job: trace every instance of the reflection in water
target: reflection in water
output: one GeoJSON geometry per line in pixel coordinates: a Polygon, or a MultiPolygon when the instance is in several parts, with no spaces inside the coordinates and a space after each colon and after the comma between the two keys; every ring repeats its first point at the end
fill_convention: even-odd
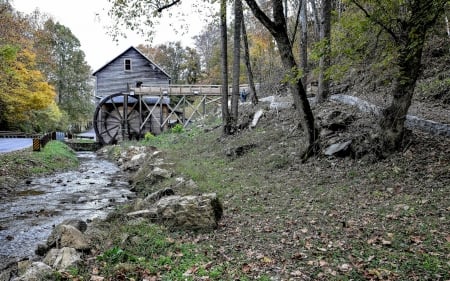
{"type": "Polygon", "coordinates": [[[114,206],[114,202],[124,202],[131,193],[128,189],[128,184],[115,164],[105,160],[97,158],[95,154],[90,152],[79,152],[78,156],[81,162],[79,170],[52,175],[45,177],[33,179],[30,184],[25,184],[17,187],[17,197],[0,198],[0,270],[7,261],[16,260],[33,256],[37,243],[44,243],[54,226],[69,218],[77,218],[85,220],[104,217],[114,206]]]}

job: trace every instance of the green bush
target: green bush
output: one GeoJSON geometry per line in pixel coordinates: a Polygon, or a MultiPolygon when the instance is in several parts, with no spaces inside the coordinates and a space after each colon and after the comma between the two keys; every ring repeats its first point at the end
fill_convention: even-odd
{"type": "Polygon", "coordinates": [[[181,124],[176,124],[172,129],[171,127],[171,132],[174,133],[180,133],[184,132],[184,126],[181,124]]]}

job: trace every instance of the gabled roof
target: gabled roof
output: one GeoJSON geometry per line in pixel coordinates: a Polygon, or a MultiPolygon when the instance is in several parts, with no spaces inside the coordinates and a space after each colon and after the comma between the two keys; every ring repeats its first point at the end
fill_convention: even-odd
{"type": "Polygon", "coordinates": [[[154,65],[170,79],[171,79],[171,76],[166,72],[158,65],[152,61],[145,55],[139,50],[133,46],[130,46],[130,47],[105,64],[105,65],[101,67],[92,74],[94,76],[105,68],[111,63],[124,54],[128,52],[132,49],[136,51],[137,52],[150,63],[154,65]]]}

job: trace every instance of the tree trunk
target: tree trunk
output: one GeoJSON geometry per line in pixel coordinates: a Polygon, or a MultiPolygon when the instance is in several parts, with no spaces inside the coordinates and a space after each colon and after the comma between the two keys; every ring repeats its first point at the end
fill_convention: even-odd
{"type": "Polygon", "coordinates": [[[251,65],[249,51],[248,39],[246,30],[245,21],[243,15],[241,16],[242,20],[242,25],[241,23],[242,31],[242,35],[244,47],[244,61],[246,66],[248,81],[250,94],[250,98],[253,104],[255,105],[258,103],[258,99],[255,86],[252,68],[251,65]]]}
{"type": "Polygon", "coordinates": [[[220,13],[220,20],[221,42],[221,53],[222,75],[222,86],[221,90],[222,102],[222,110],[223,132],[226,136],[232,133],[232,124],[228,108],[228,69],[227,46],[227,23],[226,19],[227,13],[226,14],[227,4],[227,0],[221,0],[220,13]]]}
{"type": "Polygon", "coordinates": [[[271,20],[259,7],[255,0],[246,0],[246,1],[256,18],[267,28],[274,38],[277,44],[282,63],[285,70],[285,77],[287,78],[290,90],[293,97],[295,107],[300,117],[300,122],[305,134],[305,138],[307,147],[302,153],[303,160],[305,160],[313,154],[317,152],[317,146],[318,132],[315,127],[313,114],[303,85],[300,78],[298,76],[298,67],[292,51],[292,46],[288,36],[287,29],[286,20],[283,13],[283,6],[281,1],[272,1],[272,10],[274,21],[271,20]]]}
{"type": "Polygon", "coordinates": [[[234,13],[235,17],[234,24],[234,31],[233,54],[232,91],[231,104],[231,115],[232,125],[235,129],[237,127],[238,115],[238,104],[240,95],[240,91],[239,87],[240,83],[240,60],[241,42],[240,38],[241,33],[242,11],[242,4],[241,0],[234,0],[234,13]]]}
{"type": "Polygon", "coordinates": [[[404,125],[407,113],[412,101],[415,85],[420,73],[422,52],[425,41],[425,32],[406,31],[403,37],[397,61],[399,72],[394,81],[394,86],[393,97],[390,106],[384,109],[380,122],[381,136],[383,143],[383,148],[387,153],[397,150],[401,147],[404,134],[404,125]]]}
{"type": "Polygon", "coordinates": [[[308,55],[307,51],[308,37],[307,15],[307,0],[301,0],[301,5],[300,20],[301,26],[300,47],[300,62],[303,73],[302,82],[304,86],[306,86],[307,80],[307,76],[309,72],[308,63],[308,55]]]}
{"type": "Polygon", "coordinates": [[[323,52],[319,64],[319,71],[318,92],[316,98],[316,102],[319,103],[324,102],[328,98],[330,90],[329,89],[329,80],[326,72],[330,66],[331,31],[331,0],[322,0],[322,10],[320,30],[320,40],[325,41],[323,52]]]}
{"type": "Polygon", "coordinates": [[[320,24],[319,18],[319,14],[316,3],[316,0],[310,0],[311,5],[312,9],[313,18],[314,26],[314,32],[316,40],[319,36],[320,30],[319,22],[320,24]]]}

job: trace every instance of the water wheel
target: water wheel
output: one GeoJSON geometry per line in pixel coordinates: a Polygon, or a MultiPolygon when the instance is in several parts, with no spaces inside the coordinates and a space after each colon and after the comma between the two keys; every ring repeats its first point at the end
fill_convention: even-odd
{"type": "Polygon", "coordinates": [[[102,99],[98,105],[94,113],[94,123],[93,121],[94,128],[98,141],[103,144],[114,144],[123,140],[130,140],[134,138],[139,138],[141,135],[141,115],[139,112],[139,105],[138,98],[125,94],[119,93],[117,94],[113,94],[102,99]]]}

